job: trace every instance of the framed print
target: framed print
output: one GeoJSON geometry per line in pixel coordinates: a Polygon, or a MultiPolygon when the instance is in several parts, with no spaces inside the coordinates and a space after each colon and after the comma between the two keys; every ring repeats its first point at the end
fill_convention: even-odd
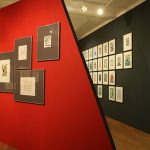
{"type": "Polygon", "coordinates": [[[102,52],[103,54],[103,48],[101,43],[99,46],[98,44],[98,57],[102,57],[103,56],[102,52]]]}
{"type": "Polygon", "coordinates": [[[104,71],[103,74],[103,85],[108,85],[108,71],[104,71]]]}
{"type": "Polygon", "coordinates": [[[102,67],[103,62],[102,64],[102,58],[99,58],[98,61],[98,71],[102,71],[103,69],[103,65],[102,67]]]}
{"type": "Polygon", "coordinates": [[[120,54],[116,54],[116,69],[123,69],[123,54],[121,52],[120,54]]]}
{"type": "Polygon", "coordinates": [[[86,64],[89,71],[89,61],[86,61],[86,64]]]}
{"type": "Polygon", "coordinates": [[[98,98],[103,98],[103,90],[102,85],[98,85],[97,90],[97,92],[98,98]]]}
{"type": "Polygon", "coordinates": [[[115,71],[109,71],[109,85],[115,85],[115,71]]]}
{"type": "Polygon", "coordinates": [[[129,52],[124,52],[124,69],[127,69],[132,68],[132,51],[127,51],[129,52]]]}
{"type": "Polygon", "coordinates": [[[0,92],[4,92],[13,93],[13,76],[14,60],[14,53],[12,52],[8,52],[6,53],[0,53],[0,92]]]}
{"type": "Polygon", "coordinates": [[[109,86],[109,100],[114,101],[115,101],[115,86],[109,86]]]}
{"type": "Polygon", "coordinates": [[[103,70],[108,70],[108,57],[103,57],[103,70]]]}
{"type": "Polygon", "coordinates": [[[102,80],[103,76],[102,72],[98,72],[98,84],[102,84],[102,80]]]}
{"type": "Polygon", "coordinates": [[[98,56],[97,50],[97,46],[93,48],[93,59],[97,58],[98,56]]]}
{"type": "Polygon", "coordinates": [[[91,79],[93,80],[93,74],[94,73],[90,72],[91,79]]]}
{"type": "Polygon", "coordinates": [[[123,87],[116,87],[116,102],[123,103],[123,87]]]}
{"type": "Polygon", "coordinates": [[[94,59],[93,62],[93,71],[97,71],[97,61],[98,63],[97,59],[94,59]]]}
{"type": "Polygon", "coordinates": [[[59,47],[60,47],[59,45],[60,39],[59,41],[60,37],[60,23],[57,22],[57,23],[47,25],[39,27],[38,29],[37,38],[38,36],[37,47],[37,59],[38,61],[55,60],[59,60],[60,56],[59,47]]]}
{"type": "Polygon", "coordinates": [[[91,47],[89,50],[89,60],[93,59],[93,49],[91,47]]]}
{"type": "Polygon", "coordinates": [[[97,84],[97,72],[93,72],[93,84],[97,84]]]}
{"type": "Polygon", "coordinates": [[[115,39],[114,39],[110,41],[109,42],[109,55],[114,54],[115,54],[115,39]]]}
{"type": "Polygon", "coordinates": [[[109,70],[114,70],[115,68],[115,55],[111,55],[110,57],[109,55],[109,70]]]}
{"type": "Polygon", "coordinates": [[[15,73],[15,96],[14,94],[15,101],[20,102],[24,102],[38,104],[44,104],[44,70],[16,70],[15,73]]]}
{"type": "Polygon", "coordinates": [[[103,43],[103,56],[107,56],[108,54],[108,42],[104,42],[106,43],[103,43]]]}
{"type": "Polygon", "coordinates": [[[18,39],[15,40],[15,57],[14,61],[15,69],[31,69],[31,65],[32,53],[32,36],[27,36],[29,37],[26,37],[18,39]]]}
{"type": "Polygon", "coordinates": [[[88,50],[85,50],[85,58],[86,62],[88,59],[89,61],[88,50]]]}
{"type": "Polygon", "coordinates": [[[93,60],[90,60],[89,63],[89,71],[93,71],[93,60]]]}
{"type": "Polygon", "coordinates": [[[132,33],[129,33],[123,36],[123,50],[125,51],[132,50],[132,33]]]}

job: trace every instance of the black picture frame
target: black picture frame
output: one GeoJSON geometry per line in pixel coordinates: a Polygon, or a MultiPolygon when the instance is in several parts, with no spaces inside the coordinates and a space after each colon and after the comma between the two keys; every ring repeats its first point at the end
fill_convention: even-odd
{"type": "Polygon", "coordinates": [[[12,93],[14,92],[13,85],[13,76],[14,72],[13,74],[14,70],[14,52],[7,52],[5,53],[0,53],[0,70],[1,70],[0,73],[1,73],[0,78],[1,78],[0,81],[0,92],[8,93],[12,93]],[[7,80],[9,81],[2,81],[3,79],[2,79],[3,77],[1,76],[4,76],[4,80],[6,79],[7,80]],[[2,64],[1,66],[1,63],[4,63],[1,61],[6,61],[4,65],[2,64]],[[10,66],[10,69],[7,68],[10,66]],[[5,75],[2,74],[4,73],[5,75]]]}
{"type": "Polygon", "coordinates": [[[16,70],[15,73],[15,81],[14,94],[14,98],[16,102],[22,102],[36,104],[44,105],[45,90],[44,85],[45,75],[45,71],[43,70],[16,70]],[[34,92],[32,92],[36,95],[27,94],[23,93],[23,89],[26,93],[28,93],[34,90],[34,92]],[[35,84],[33,87],[30,83],[32,82],[31,79],[34,79],[35,84]],[[22,82],[23,80],[25,84],[23,86],[23,82],[22,82]],[[32,88],[34,87],[35,89],[32,88]],[[27,83],[26,81],[27,79],[27,83]]]}
{"type": "Polygon", "coordinates": [[[26,36],[28,37],[19,38],[15,40],[15,58],[14,62],[15,60],[14,66],[15,64],[15,69],[31,69],[32,65],[32,36],[26,36]],[[20,56],[21,51],[21,47],[25,47],[25,50],[21,52],[24,54],[22,58],[20,57],[21,55],[20,56]]]}
{"type": "Polygon", "coordinates": [[[55,23],[39,27],[38,29],[37,36],[38,40],[37,45],[37,61],[41,61],[54,60],[59,60],[60,58],[60,49],[59,51],[60,43],[60,23],[58,22],[55,23]]]}

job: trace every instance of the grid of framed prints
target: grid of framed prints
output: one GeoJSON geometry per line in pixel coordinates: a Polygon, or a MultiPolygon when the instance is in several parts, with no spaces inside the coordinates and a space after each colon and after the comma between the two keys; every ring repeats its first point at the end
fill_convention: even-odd
{"type": "Polygon", "coordinates": [[[117,101],[115,102],[123,103],[123,87],[117,87],[116,82],[117,77],[116,76],[116,70],[118,70],[131,69],[133,65],[132,55],[132,50],[133,46],[132,41],[132,33],[128,33],[128,34],[123,35],[122,39],[123,41],[123,49],[122,53],[116,53],[116,39],[112,39],[109,41],[105,41],[105,42],[91,48],[82,52],[88,68],[94,85],[97,85],[97,94],[99,98],[103,98],[103,94],[102,89],[103,91],[103,86],[108,86],[109,88],[109,94],[108,99],[112,101],[117,101]]]}

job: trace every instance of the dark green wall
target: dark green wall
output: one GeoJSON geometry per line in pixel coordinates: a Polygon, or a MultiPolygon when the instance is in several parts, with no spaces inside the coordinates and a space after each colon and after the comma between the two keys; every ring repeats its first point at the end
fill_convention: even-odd
{"type": "Polygon", "coordinates": [[[108,100],[108,86],[104,86],[103,92],[104,90],[103,100],[99,100],[106,115],[125,123],[134,127],[142,130],[146,132],[150,133],[150,14],[150,1],[147,1],[110,23],[99,29],[93,33],[79,41],[80,50],[85,50],[110,40],[114,38],[116,39],[116,53],[123,52],[123,35],[132,31],[133,35],[133,69],[120,70],[116,70],[116,86],[124,86],[124,102],[125,103],[121,104],[114,102],[108,100]]]}

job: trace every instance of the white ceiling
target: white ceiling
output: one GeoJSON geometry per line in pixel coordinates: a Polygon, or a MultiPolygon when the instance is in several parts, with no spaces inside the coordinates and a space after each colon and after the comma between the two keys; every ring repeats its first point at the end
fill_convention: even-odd
{"type": "Polygon", "coordinates": [[[128,11],[132,9],[138,5],[145,1],[146,0],[64,0],[70,17],[78,39],[80,39],[95,31],[96,30],[101,27],[118,17],[128,11]],[[104,14],[103,16],[99,16],[97,15],[97,11],[99,8],[103,8],[104,10],[104,14]],[[88,8],[86,12],[84,14],[81,9],[83,5],[87,7],[88,8]]]}
{"type": "MultiPolygon", "coordinates": [[[[145,1],[146,0],[64,0],[68,11],[74,28],[78,39],[80,39],[95,31],[96,30],[101,27],[118,17],[128,11],[145,1]],[[97,13],[97,9],[102,7],[103,9],[104,7],[104,15],[102,16],[98,16],[97,13]],[[85,13],[83,13],[81,8],[84,4],[88,9],[85,13]]],[[[0,8],[3,8],[20,0],[0,0],[0,8]]]]}

